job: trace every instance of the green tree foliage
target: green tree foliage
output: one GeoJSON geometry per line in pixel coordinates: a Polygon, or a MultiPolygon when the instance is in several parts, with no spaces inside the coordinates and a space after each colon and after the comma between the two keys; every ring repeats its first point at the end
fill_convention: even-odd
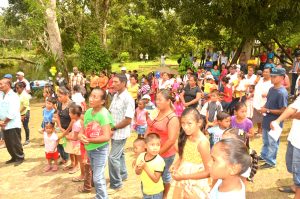
{"type": "Polygon", "coordinates": [[[111,65],[110,58],[108,54],[105,49],[101,46],[101,42],[99,38],[95,33],[94,35],[92,35],[85,41],[83,45],[80,49],[79,58],[80,56],[80,61],[79,68],[84,72],[96,70],[95,71],[105,70],[110,71],[111,69],[111,65]]]}

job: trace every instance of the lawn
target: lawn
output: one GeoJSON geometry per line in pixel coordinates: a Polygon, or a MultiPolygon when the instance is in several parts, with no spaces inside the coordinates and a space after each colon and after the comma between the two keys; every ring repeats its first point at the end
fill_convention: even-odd
{"type": "MultiPolygon", "coordinates": [[[[0,196],[1,199],[36,199],[40,198],[53,199],[60,198],[64,199],[93,198],[94,193],[88,194],[81,194],[77,192],[77,187],[82,183],[75,183],[70,180],[79,173],[70,175],[61,169],[55,173],[44,173],[43,168],[46,163],[44,151],[40,144],[42,140],[42,136],[37,131],[40,127],[42,116],[42,104],[36,103],[32,104],[30,125],[31,135],[31,144],[24,148],[26,157],[26,161],[22,165],[15,167],[12,165],[6,165],[4,162],[10,158],[6,149],[0,149],[0,185],[1,189],[0,196]]],[[[287,144],[286,137],[291,124],[290,121],[285,121],[284,130],[281,140],[278,156],[278,165],[275,169],[263,170],[259,170],[254,179],[254,183],[247,184],[247,199],[273,199],[292,198],[293,195],[284,194],[277,191],[277,187],[281,185],[289,185],[292,181],[292,176],[286,171],[285,162],[285,153],[287,144]]],[[[124,184],[125,189],[110,197],[116,199],[134,199],[141,198],[140,183],[131,166],[132,159],[133,161],[132,143],[137,135],[133,133],[126,143],[126,161],[129,174],[129,179],[124,184]]],[[[262,142],[261,138],[254,138],[250,143],[252,148],[260,152],[262,142]]],[[[24,137],[24,130],[21,135],[24,137]]],[[[107,171],[106,175],[108,179],[107,171]]]]}

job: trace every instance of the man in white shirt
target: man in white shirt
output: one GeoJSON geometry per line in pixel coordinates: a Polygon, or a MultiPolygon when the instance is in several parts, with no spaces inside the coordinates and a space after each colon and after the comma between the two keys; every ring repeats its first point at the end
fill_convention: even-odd
{"type": "Polygon", "coordinates": [[[26,85],[25,89],[27,93],[30,93],[31,92],[29,80],[28,82],[27,78],[26,80],[24,76],[25,76],[24,72],[19,71],[19,72],[16,73],[17,81],[16,80],[15,84],[18,82],[24,82],[26,85]]]}
{"type": "MultiPolygon", "coordinates": [[[[287,139],[288,143],[286,155],[286,165],[287,169],[293,176],[294,185],[290,188],[285,188],[283,187],[279,188],[279,191],[286,192],[294,192],[296,193],[294,198],[296,199],[300,198],[300,174],[299,170],[300,166],[300,136],[299,132],[300,126],[300,97],[298,97],[274,122],[278,124],[286,119],[293,119],[292,121],[292,125],[287,139]]],[[[271,123],[271,128],[275,128],[272,125],[271,123]]]]}
{"type": "Polygon", "coordinates": [[[248,74],[246,75],[245,76],[246,81],[248,85],[255,85],[255,81],[257,77],[254,73],[254,69],[252,66],[248,68],[248,74]]]}

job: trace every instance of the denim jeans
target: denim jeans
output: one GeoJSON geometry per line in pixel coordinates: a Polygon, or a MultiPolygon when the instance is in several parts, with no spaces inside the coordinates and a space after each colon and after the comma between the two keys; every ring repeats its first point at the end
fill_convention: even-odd
{"type": "Polygon", "coordinates": [[[268,132],[271,130],[263,128],[262,131],[263,137],[262,135],[263,141],[263,145],[261,153],[261,157],[269,164],[273,166],[277,165],[276,164],[276,159],[279,146],[279,138],[278,141],[276,141],[270,136],[268,132]]]}
{"type": "Polygon", "coordinates": [[[27,111],[25,115],[25,117],[23,121],[22,120],[23,127],[25,131],[26,139],[26,141],[29,141],[29,136],[30,132],[28,124],[29,124],[30,112],[31,111],[27,111]]]}
{"type": "Polygon", "coordinates": [[[116,140],[112,139],[111,142],[111,150],[109,156],[108,163],[109,167],[110,187],[110,188],[115,189],[122,187],[122,180],[126,180],[128,176],[126,167],[124,149],[126,142],[127,139],[120,140],[116,140]]]}
{"type": "Polygon", "coordinates": [[[290,141],[289,140],[286,154],[286,165],[288,172],[293,174],[293,178],[294,184],[298,187],[300,187],[300,149],[297,148],[292,145],[290,141]]]}
{"type": "Polygon", "coordinates": [[[172,156],[165,158],[163,158],[165,162],[165,166],[164,170],[162,174],[162,179],[164,184],[169,183],[171,182],[172,178],[171,174],[169,170],[169,169],[173,163],[174,159],[175,159],[175,155],[172,155],[172,156]]]}
{"type": "Polygon", "coordinates": [[[109,144],[107,144],[105,145],[100,147],[94,150],[88,151],[87,151],[90,161],[91,166],[93,173],[93,180],[96,192],[96,199],[106,199],[108,198],[106,186],[105,173],[105,168],[106,162],[108,155],[109,144]]]}
{"type": "Polygon", "coordinates": [[[146,199],[162,199],[163,197],[163,192],[160,192],[160,193],[152,195],[143,194],[143,198],[146,199]]]}
{"type": "Polygon", "coordinates": [[[63,160],[68,160],[69,158],[69,154],[64,151],[64,148],[62,144],[58,144],[57,149],[60,155],[63,160]]]}

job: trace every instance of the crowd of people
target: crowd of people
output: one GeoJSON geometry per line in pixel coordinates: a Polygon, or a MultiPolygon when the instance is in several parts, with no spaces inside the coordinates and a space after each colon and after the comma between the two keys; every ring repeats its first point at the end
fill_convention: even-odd
{"type": "MultiPolygon", "coordinates": [[[[286,162],[288,171],[293,174],[294,185],[287,191],[295,192],[295,198],[300,198],[300,175],[299,171],[300,145],[297,130],[300,117],[299,110],[299,97],[288,107],[288,91],[291,87],[284,64],[266,64],[260,68],[249,65],[229,65],[226,59],[221,57],[220,61],[207,59],[211,64],[198,64],[196,72],[189,68],[184,76],[155,72],[139,77],[137,71],[127,72],[123,66],[120,73],[112,73],[108,77],[103,70],[97,75],[94,70],[88,82],[75,66],[73,72],[68,81],[59,72],[55,86],[45,85],[43,92],[45,102],[42,113],[43,119],[40,130],[47,162],[43,172],[54,172],[61,169],[72,174],[79,172],[81,173],[71,181],[84,183],[77,190],[82,193],[89,193],[94,185],[97,199],[105,198],[123,189],[128,176],[124,151],[127,140],[133,131],[137,133],[137,137],[132,144],[134,149],[135,159],[132,165],[141,182],[141,192],[144,198],[224,198],[246,198],[245,190],[248,182],[254,180],[257,169],[271,169],[276,167],[277,152],[279,147],[279,136],[276,138],[272,133],[283,127],[283,121],[287,118],[292,118],[293,122],[288,139],[286,162]],[[250,147],[252,137],[262,137],[263,143],[260,155],[250,147]],[[109,185],[106,187],[105,170],[106,165],[109,169],[109,185]],[[169,193],[172,182],[175,190],[169,193]]],[[[12,75],[7,74],[0,80],[0,125],[3,131],[2,138],[11,157],[6,163],[13,163],[17,166],[23,163],[25,157],[21,140],[21,123],[25,129],[25,145],[30,144],[30,134],[28,126],[30,115],[30,87],[22,72],[17,72],[17,82],[12,82],[12,75]]],[[[296,58],[292,70],[293,74],[299,74],[300,53],[296,58]]],[[[298,91],[299,79],[291,84],[298,91]]]]}

